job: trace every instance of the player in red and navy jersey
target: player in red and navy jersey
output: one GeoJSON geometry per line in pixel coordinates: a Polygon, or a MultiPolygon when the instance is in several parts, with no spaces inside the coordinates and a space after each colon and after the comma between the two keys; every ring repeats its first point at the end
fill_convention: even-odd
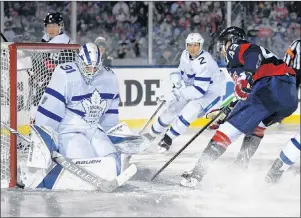
{"type": "Polygon", "coordinates": [[[239,101],[228,116],[226,122],[221,125],[205,149],[193,170],[188,173],[184,173],[181,185],[189,187],[194,187],[203,177],[211,163],[220,157],[226,150],[228,146],[242,134],[252,134],[260,125],[267,127],[275,123],[292,114],[297,108],[297,96],[295,72],[292,68],[287,66],[284,62],[269,50],[249,42],[245,40],[246,35],[243,29],[236,27],[230,27],[222,31],[218,39],[218,46],[221,53],[226,59],[228,70],[232,77],[235,83],[235,95],[239,101]]]}

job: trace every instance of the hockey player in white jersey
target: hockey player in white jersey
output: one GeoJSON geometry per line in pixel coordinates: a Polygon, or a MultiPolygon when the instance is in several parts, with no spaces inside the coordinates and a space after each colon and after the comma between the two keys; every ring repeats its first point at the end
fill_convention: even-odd
{"type": "Polygon", "coordinates": [[[51,81],[47,87],[38,107],[36,117],[36,125],[43,125],[51,127],[59,132],[59,149],[62,154],[70,158],[79,158],[101,156],[116,152],[115,147],[110,143],[106,143],[107,136],[104,132],[119,123],[118,109],[119,99],[119,91],[118,80],[115,74],[108,68],[102,66],[101,57],[101,53],[96,45],[92,43],[86,43],[80,49],[76,62],[63,64],[58,65],[53,73],[51,81]]]}
{"type": "Polygon", "coordinates": [[[73,43],[69,36],[64,33],[64,25],[63,18],[62,14],[58,13],[48,13],[44,20],[45,32],[46,32],[44,36],[42,37],[41,42],[52,43],[72,44],[73,43]]]}
{"type": "Polygon", "coordinates": [[[150,135],[153,138],[160,134],[171,125],[160,142],[159,141],[158,152],[162,153],[169,149],[172,144],[172,140],[186,131],[189,126],[196,118],[201,117],[214,108],[219,107],[221,101],[221,97],[224,93],[225,89],[225,79],[223,74],[219,69],[217,64],[209,53],[203,50],[202,45],[203,47],[204,40],[199,33],[190,33],[186,40],[186,48],[182,53],[179,68],[170,74],[170,79],[174,87],[171,91],[159,97],[159,100],[166,101],[165,105],[166,109],[161,114],[151,127],[150,135]]]}
{"type": "MultiPolygon", "coordinates": [[[[119,99],[119,89],[117,77],[110,69],[102,65],[101,58],[101,53],[96,45],[92,43],[87,43],[80,47],[76,62],[61,64],[55,68],[52,78],[43,95],[38,107],[36,117],[36,124],[38,127],[45,126],[58,133],[58,141],[57,146],[48,150],[53,150],[57,151],[64,156],[73,160],[80,160],[84,163],[96,158],[97,160],[101,157],[101,163],[110,162],[105,167],[106,171],[115,172],[115,176],[118,176],[128,164],[127,159],[123,160],[122,156],[105,132],[115,126],[119,123],[118,109],[119,99]]],[[[45,184],[48,177],[44,175],[39,177],[43,182],[36,179],[34,183],[30,180],[36,176],[28,176],[31,172],[27,170],[27,179],[22,178],[24,184],[31,187],[41,187],[45,184]]],[[[66,179],[62,177],[55,174],[55,179],[66,179]]],[[[105,176],[111,173],[105,172],[98,172],[105,176]]],[[[65,183],[59,187],[65,187],[65,183]]],[[[42,139],[44,133],[41,133],[42,139]]]]}
{"type": "Polygon", "coordinates": [[[289,140],[286,144],[282,151],[280,153],[279,158],[278,158],[274,161],[272,166],[268,172],[265,178],[266,182],[271,183],[277,183],[280,179],[283,173],[284,172],[288,170],[299,158],[300,160],[300,150],[301,146],[300,141],[300,127],[299,127],[294,137],[289,140]]]}

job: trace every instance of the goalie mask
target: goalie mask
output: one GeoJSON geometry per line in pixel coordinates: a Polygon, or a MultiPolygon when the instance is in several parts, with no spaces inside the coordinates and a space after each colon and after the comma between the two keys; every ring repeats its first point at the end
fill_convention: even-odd
{"type": "Polygon", "coordinates": [[[186,41],[186,49],[192,57],[194,57],[198,55],[202,50],[203,45],[204,41],[203,37],[198,33],[191,33],[187,36],[186,41]],[[199,49],[198,47],[199,44],[199,49]]]}
{"type": "Polygon", "coordinates": [[[102,56],[100,51],[98,47],[93,43],[88,43],[86,44],[85,44],[80,47],[77,59],[77,65],[81,73],[85,79],[87,83],[91,83],[92,80],[95,75],[97,75],[102,66],[102,62],[101,58],[102,56]]]}

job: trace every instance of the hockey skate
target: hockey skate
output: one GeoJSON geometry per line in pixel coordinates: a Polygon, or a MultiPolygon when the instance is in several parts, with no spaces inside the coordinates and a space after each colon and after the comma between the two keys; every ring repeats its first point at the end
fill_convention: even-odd
{"type": "Polygon", "coordinates": [[[172,140],[166,133],[164,136],[158,144],[157,150],[159,153],[163,153],[168,150],[169,150],[169,149],[172,144],[172,140]]]}
{"type": "Polygon", "coordinates": [[[194,188],[197,184],[197,183],[201,181],[203,176],[201,175],[197,175],[192,172],[194,171],[188,171],[190,172],[185,171],[181,176],[183,177],[180,183],[181,186],[185,187],[194,188]]]}
{"type": "Polygon", "coordinates": [[[281,170],[281,169],[283,165],[283,163],[278,157],[274,162],[272,166],[268,172],[265,178],[265,181],[268,183],[277,183],[280,179],[284,171],[285,170],[281,170]]]}
{"type": "Polygon", "coordinates": [[[234,166],[240,169],[248,169],[248,167],[250,159],[245,156],[242,153],[244,152],[240,152],[237,156],[234,162],[233,163],[234,166]]]}

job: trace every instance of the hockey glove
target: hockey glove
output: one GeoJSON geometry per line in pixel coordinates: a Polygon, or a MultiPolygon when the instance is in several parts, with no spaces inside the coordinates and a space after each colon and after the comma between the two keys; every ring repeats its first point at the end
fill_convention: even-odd
{"type": "Polygon", "coordinates": [[[175,89],[176,88],[178,89],[182,87],[181,81],[182,79],[181,73],[179,72],[172,72],[170,75],[170,80],[173,84],[175,89]]]}
{"type": "Polygon", "coordinates": [[[181,97],[181,94],[179,90],[175,88],[171,90],[172,91],[165,94],[161,94],[163,95],[159,96],[159,100],[162,101],[166,101],[166,105],[170,105],[174,103],[179,101],[181,97]]]}
{"type": "MultiPolygon", "coordinates": [[[[209,126],[209,129],[214,130],[218,129],[221,123],[222,125],[227,119],[234,106],[235,106],[238,101],[237,101],[230,103],[230,104],[227,109],[227,110],[223,111],[225,112],[221,114],[218,119],[209,126]]],[[[221,109],[217,109],[210,111],[207,115],[206,113],[206,118],[209,119],[214,119],[217,115],[223,108],[219,108],[221,109]]]]}
{"type": "Polygon", "coordinates": [[[254,82],[253,78],[253,74],[250,72],[243,72],[238,75],[237,75],[236,71],[234,74],[233,72],[233,78],[235,83],[235,87],[234,91],[237,98],[237,99],[242,100],[246,100],[248,96],[251,91],[252,86],[254,82]]]}

